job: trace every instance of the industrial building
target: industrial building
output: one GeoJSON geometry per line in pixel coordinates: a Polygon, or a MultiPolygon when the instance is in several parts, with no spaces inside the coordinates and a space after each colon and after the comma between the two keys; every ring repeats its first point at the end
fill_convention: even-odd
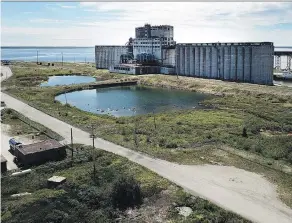
{"type": "Polygon", "coordinates": [[[179,74],[185,76],[192,76],[205,78],[209,78],[233,81],[245,82],[269,85],[273,83],[273,56],[274,50],[273,43],[269,42],[262,42],[260,43],[211,43],[181,44],[177,44],[176,49],[176,69],[179,74]]]}
{"type": "Polygon", "coordinates": [[[174,41],[173,26],[166,25],[154,26],[147,24],[143,27],[137,27],[135,31],[135,38],[130,38],[125,46],[95,46],[95,52],[96,68],[100,68],[107,69],[111,72],[131,74],[146,74],[150,73],[173,74],[184,76],[188,76],[217,79],[231,81],[245,82],[258,84],[273,85],[273,71],[274,47],[272,42],[255,42],[233,43],[177,43],[174,41]]]}
{"type": "Polygon", "coordinates": [[[14,150],[14,155],[16,158],[18,163],[26,167],[29,166],[39,165],[44,163],[48,161],[53,161],[60,160],[66,157],[66,147],[58,142],[58,141],[52,139],[48,139],[48,140],[27,145],[23,145],[19,147],[16,147],[15,152],[14,150]]]}

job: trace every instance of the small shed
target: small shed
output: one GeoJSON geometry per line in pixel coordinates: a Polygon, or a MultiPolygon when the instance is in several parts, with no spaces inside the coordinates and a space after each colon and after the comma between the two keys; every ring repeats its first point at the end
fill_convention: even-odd
{"type": "Polygon", "coordinates": [[[55,187],[65,182],[66,182],[66,178],[61,176],[54,176],[50,178],[49,178],[47,182],[48,187],[50,188],[55,187]]]}
{"type": "Polygon", "coordinates": [[[1,155],[1,173],[3,173],[7,171],[7,161],[3,155],[1,155]]]}
{"type": "Polygon", "coordinates": [[[48,161],[55,161],[64,159],[66,156],[66,147],[58,142],[58,141],[51,139],[44,141],[27,145],[22,145],[22,147],[16,147],[14,156],[15,155],[17,159],[17,162],[25,166],[29,166],[38,165],[42,164],[48,161]]]}

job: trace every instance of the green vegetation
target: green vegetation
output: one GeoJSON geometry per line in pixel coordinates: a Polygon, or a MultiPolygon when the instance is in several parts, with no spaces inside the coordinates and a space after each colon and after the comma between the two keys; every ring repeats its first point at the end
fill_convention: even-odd
{"type": "Polygon", "coordinates": [[[42,81],[47,81],[49,76],[74,75],[94,76],[99,80],[116,79],[121,78],[121,75],[110,73],[106,70],[97,70],[94,64],[90,63],[89,64],[71,63],[63,63],[63,67],[61,63],[54,63],[54,66],[48,66],[47,63],[42,63],[42,65],[38,65],[35,63],[15,62],[11,65],[13,73],[13,76],[7,80],[3,81],[3,86],[18,87],[29,87],[38,86],[42,81]]]}
{"type": "Polygon", "coordinates": [[[11,135],[31,135],[33,138],[43,140],[50,138],[52,138],[58,140],[63,140],[63,138],[59,135],[53,131],[40,124],[33,121],[27,118],[21,114],[14,110],[9,108],[6,108],[1,111],[1,123],[9,125],[9,130],[8,130],[11,135]]]}
{"type": "Polygon", "coordinates": [[[234,214],[226,211],[200,198],[190,196],[181,189],[173,185],[166,180],[138,165],[130,162],[128,160],[106,152],[95,150],[94,153],[90,147],[83,147],[80,145],[75,145],[73,166],[70,157],[62,161],[49,163],[34,168],[30,174],[23,176],[5,177],[1,180],[2,210],[1,222],[33,222],[37,223],[44,222],[112,222],[118,219],[124,222],[136,222],[148,219],[152,221],[154,217],[159,215],[160,221],[172,220],[175,222],[180,222],[185,219],[177,214],[176,207],[185,206],[191,207],[194,212],[185,220],[188,222],[200,222],[204,221],[219,222],[249,222],[234,214]],[[54,175],[67,177],[67,182],[53,189],[47,189],[47,179],[54,175]],[[24,192],[28,192],[33,194],[15,198],[11,197],[10,195],[24,192]],[[95,158],[96,173],[93,172],[93,155],[95,158]],[[131,209],[133,214],[127,210],[131,209]]]}
{"type": "MultiPolygon", "coordinates": [[[[179,77],[159,75],[134,76],[138,79],[140,84],[151,86],[175,88],[213,94],[218,96],[203,102],[206,106],[211,106],[211,109],[172,111],[133,117],[123,117],[117,118],[105,115],[97,115],[82,111],[69,105],[64,105],[54,100],[56,94],[73,89],[81,89],[87,85],[44,88],[37,87],[29,88],[24,87],[12,88],[8,85],[7,92],[27,102],[31,105],[51,115],[83,129],[89,131],[88,126],[92,124],[96,126],[95,134],[103,138],[129,148],[143,152],[169,161],[187,164],[200,164],[207,163],[214,164],[231,165],[251,171],[263,174],[272,182],[277,184],[281,199],[287,204],[292,206],[292,175],[275,170],[270,160],[280,161],[291,169],[292,157],[292,117],[291,113],[292,103],[292,91],[287,87],[279,87],[234,83],[185,77],[179,77]],[[237,153],[229,153],[228,146],[247,154],[254,154],[269,160],[259,162],[255,159],[248,161],[247,156],[239,157],[237,153]]],[[[122,75],[114,77],[125,77],[122,75]]]]}

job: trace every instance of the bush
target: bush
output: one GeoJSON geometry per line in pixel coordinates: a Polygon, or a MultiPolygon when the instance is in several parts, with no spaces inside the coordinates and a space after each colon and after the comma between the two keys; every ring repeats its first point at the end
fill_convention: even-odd
{"type": "Polygon", "coordinates": [[[12,109],[8,108],[7,110],[6,108],[6,113],[9,114],[13,113],[12,112],[12,109]]]}
{"type": "Polygon", "coordinates": [[[171,141],[167,143],[166,144],[166,148],[177,148],[178,146],[176,142],[171,141]]]}
{"type": "Polygon", "coordinates": [[[247,131],[245,127],[243,129],[242,135],[243,137],[247,137],[247,131]]]}
{"type": "Polygon", "coordinates": [[[292,164],[292,152],[290,152],[287,157],[288,161],[292,164]]]}
{"type": "Polygon", "coordinates": [[[124,210],[130,207],[132,207],[139,206],[142,202],[142,196],[140,186],[136,180],[132,177],[127,177],[121,176],[123,177],[120,177],[115,181],[113,185],[112,195],[112,202],[113,206],[118,208],[124,210]]]}
{"type": "Polygon", "coordinates": [[[160,147],[164,147],[166,143],[166,139],[164,138],[160,138],[159,141],[159,145],[160,147]]]}
{"type": "Polygon", "coordinates": [[[18,119],[18,116],[14,114],[11,116],[11,119],[15,119],[13,120],[18,119]]]}

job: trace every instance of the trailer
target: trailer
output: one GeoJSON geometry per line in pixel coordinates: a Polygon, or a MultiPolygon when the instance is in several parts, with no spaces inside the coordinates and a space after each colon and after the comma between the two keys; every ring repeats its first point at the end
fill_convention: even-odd
{"type": "Polygon", "coordinates": [[[13,138],[12,137],[9,141],[9,143],[11,151],[13,151],[13,153],[16,149],[17,148],[22,148],[22,143],[13,138]]]}

